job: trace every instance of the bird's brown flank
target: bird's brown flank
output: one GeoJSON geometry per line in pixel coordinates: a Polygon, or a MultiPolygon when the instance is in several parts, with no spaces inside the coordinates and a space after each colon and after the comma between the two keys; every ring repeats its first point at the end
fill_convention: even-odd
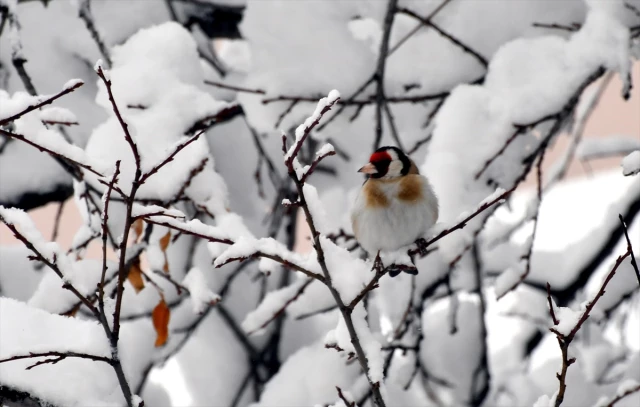
{"type": "Polygon", "coordinates": [[[410,174],[393,180],[375,179],[369,179],[363,186],[363,194],[366,200],[366,206],[370,208],[387,208],[390,204],[389,199],[380,186],[385,183],[395,182],[399,183],[398,193],[397,198],[401,201],[407,203],[414,203],[419,201],[424,198],[423,193],[423,180],[421,176],[416,174],[410,174]]]}

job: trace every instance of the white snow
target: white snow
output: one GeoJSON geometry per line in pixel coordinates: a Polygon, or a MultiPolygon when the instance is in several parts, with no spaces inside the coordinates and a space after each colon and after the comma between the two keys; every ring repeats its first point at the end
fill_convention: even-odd
{"type": "MultiPolygon", "coordinates": [[[[111,355],[110,347],[101,326],[95,322],[51,314],[11,299],[0,297],[0,359],[36,352],[58,351],[63,352],[70,351],[106,357],[111,355]]],[[[76,358],[68,358],[55,364],[48,364],[25,370],[28,366],[44,358],[11,361],[0,364],[0,381],[5,385],[23,390],[56,404],[77,407],[92,405],[118,404],[123,401],[115,375],[111,367],[105,363],[76,358]]]]}
{"type": "Polygon", "coordinates": [[[621,165],[623,169],[623,175],[627,176],[632,175],[638,174],[640,171],[640,150],[636,150],[623,158],[621,165]]]}
{"type": "Polygon", "coordinates": [[[194,267],[187,274],[183,281],[183,285],[189,289],[193,312],[199,314],[203,313],[207,307],[220,301],[220,296],[212,292],[208,287],[206,279],[202,271],[198,268],[194,267]]]}
{"type": "Polygon", "coordinates": [[[557,392],[550,397],[549,396],[545,394],[541,395],[533,405],[533,407],[554,407],[555,405],[555,401],[557,396],[557,392]]]}
{"type": "Polygon", "coordinates": [[[0,89],[0,121],[8,118],[27,109],[29,107],[37,104],[45,100],[49,96],[32,96],[24,92],[17,92],[12,96],[4,90],[0,89]]]}
{"type": "Polygon", "coordinates": [[[158,217],[162,218],[166,217],[171,218],[186,218],[185,214],[180,211],[176,209],[172,208],[167,209],[158,205],[142,205],[134,202],[131,213],[132,217],[143,217],[148,216],[154,218],[158,217]]]}
{"type": "Polygon", "coordinates": [[[579,159],[586,160],[601,157],[606,157],[612,155],[621,155],[634,150],[640,149],[640,141],[637,137],[617,135],[613,135],[605,137],[595,137],[583,139],[576,150],[576,155],[579,159]]]}
{"type": "Polygon", "coordinates": [[[286,360],[276,375],[267,383],[259,401],[255,406],[264,406],[298,407],[303,405],[328,404],[335,402],[337,395],[335,386],[339,386],[343,389],[348,389],[360,373],[360,367],[355,363],[347,365],[342,357],[332,349],[325,349],[322,343],[315,342],[298,350],[286,360]]]}
{"type": "Polygon", "coordinates": [[[78,271],[73,260],[62,251],[58,243],[47,241],[36,227],[29,215],[20,209],[12,208],[6,208],[0,205],[0,218],[6,223],[14,226],[17,230],[46,260],[56,265],[62,274],[66,282],[73,284],[75,283],[75,277],[78,271]]]}
{"type": "Polygon", "coordinates": [[[552,301],[556,318],[558,321],[557,325],[553,324],[550,326],[565,336],[569,334],[577,325],[584,313],[584,307],[580,310],[574,310],[570,308],[566,307],[558,307],[552,299],[552,301]]]}
{"type": "Polygon", "coordinates": [[[333,145],[329,143],[325,143],[316,153],[316,157],[324,156],[333,152],[335,152],[335,149],[333,145]]]}
{"type": "Polygon", "coordinates": [[[334,286],[339,293],[343,302],[347,304],[357,297],[357,296],[369,282],[373,278],[374,274],[371,270],[370,264],[356,257],[344,248],[340,247],[324,236],[320,236],[320,243],[325,254],[325,261],[334,286]]]}
{"type": "Polygon", "coordinates": [[[304,122],[297,127],[295,131],[295,140],[293,144],[284,156],[285,163],[289,160],[296,149],[301,142],[304,135],[309,129],[314,122],[320,119],[322,110],[336,102],[340,97],[340,92],[334,89],[335,90],[330,91],[327,97],[320,99],[313,114],[307,118],[304,122]]]}
{"type": "MultiPolygon", "coordinates": [[[[380,382],[382,385],[383,375],[383,368],[384,360],[382,354],[380,342],[375,338],[366,321],[366,311],[362,303],[359,303],[353,310],[351,315],[356,333],[357,333],[360,343],[366,355],[369,368],[368,374],[373,383],[380,382]]],[[[340,315],[337,327],[334,331],[330,331],[325,338],[325,342],[335,340],[335,344],[344,350],[347,354],[356,352],[353,344],[344,319],[340,315]]]]}
{"type": "Polygon", "coordinates": [[[55,106],[51,107],[42,108],[39,114],[41,120],[45,122],[64,123],[69,123],[73,124],[78,122],[76,115],[68,109],[60,107],[55,106]]]}
{"type": "Polygon", "coordinates": [[[63,85],[63,89],[67,90],[68,89],[74,88],[80,86],[84,84],[84,81],[81,79],[72,79],[68,81],[63,85]]]}
{"type": "Polygon", "coordinates": [[[329,233],[329,229],[327,223],[327,214],[321,201],[320,200],[317,189],[312,184],[305,183],[303,186],[303,193],[316,230],[320,233],[323,234],[329,233]]]}
{"type": "MultiPolygon", "coordinates": [[[[278,256],[286,261],[303,266],[314,265],[303,256],[289,251],[284,244],[272,238],[266,238],[256,239],[252,237],[247,237],[243,236],[238,239],[218,256],[214,262],[214,266],[218,267],[233,259],[242,259],[251,257],[257,253],[261,253],[274,256],[278,256]]],[[[319,266],[316,266],[310,271],[317,272],[319,266]]]]}
{"type": "MultiPolygon", "coordinates": [[[[176,23],[169,22],[141,30],[131,37],[123,44],[112,50],[113,67],[110,71],[113,93],[119,109],[140,152],[143,170],[149,170],[169,156],[185,139],[185,133],[198,121],[213,117],[231,104],[217,100],[202,90],[203,77],[195,42],[189,32],[176,23]]],[[[191,180],[189,187],[184,191],[187,197],[204,206],[216,215],[225,212],[228,205],[226,184],[214,170],[214,164],[205,137],[201,136],[178,153],[173,159],[145,182],[138,191],[138,197],[166,201],[173,199],[187,180],[191,172],[203,159],[208,158],[205,168],[191,180]]],[[[88,154],[112,162],[122,160],[120,184],[125,192],[129,191],[134,172],[134,161],[119,122],[113,113],[104,84],[99,79],[96,101],[110,116],[105,122],[95,128],[85,148],[88,154]]]]}
{"type": "Polygon", "coordinates": [[[313,281],[306,277],[298,279],[293,283],[281,289],[268,292],[263,301],[259,304],[257,308],[246,315],[242,323],[243,330],[248,333],[254,333],[259,330],[281,310],[297,297],[299,292],[308,286],[313,281]]]}
{"type": "Polygon", "coordinates": [[[526,264],[524,261],[520,261],[513,266],[508,268],[499,275],[494,284],[495,292],[497,298],[501,297],[505,294],[518,283],[521,279],[525,271],[526,264]]]}

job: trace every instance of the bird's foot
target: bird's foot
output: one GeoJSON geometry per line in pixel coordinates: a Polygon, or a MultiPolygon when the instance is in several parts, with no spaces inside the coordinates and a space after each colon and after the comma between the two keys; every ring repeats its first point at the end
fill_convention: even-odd
{"type": "Polygon", "coordinates": [[[428,254],[428,249],[427,251],[428,245],[426,239],[422,238],[418,238],[415,242],[419,253],[422,258],[428,254]]]}

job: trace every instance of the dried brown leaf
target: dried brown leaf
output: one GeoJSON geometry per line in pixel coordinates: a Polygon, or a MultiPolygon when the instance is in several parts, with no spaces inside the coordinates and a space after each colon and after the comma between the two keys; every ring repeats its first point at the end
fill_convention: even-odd
{"type": "Polygon", "coordinates": [[[166,235],[162,237],[159,241],[159,244],[161,249],[165,254],[171,239],[171,233],[169,230],[166,235]]]}
{"type": "Polygon", "coordinates": [[[161,299],[154,309],[152,313],[152,320],[154,328],[157,334],[155,345],[157,347],[163,346],[167,342],[168,338],[168,327],[170,319],[170,310],[162,296],[161,299]]]}
{"type": "Polygon", "coordinates": [[[143,233],[143,229],[144,223],[142,219],[138,219],[132,224],[133,238],[135,243],[139,240],[143,233]]]}
{"type": "Polygon", "coordinates": [[[138,257],[132,264],[129,270],[128,279],[131,284],[134,288],[138,294],[145,286],[140,265],[140,261],[138,257]]]}

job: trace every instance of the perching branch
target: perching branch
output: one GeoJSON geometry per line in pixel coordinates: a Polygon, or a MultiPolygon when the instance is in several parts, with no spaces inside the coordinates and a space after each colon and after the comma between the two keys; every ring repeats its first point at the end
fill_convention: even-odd
{"type": "Polygon", "coordinates": [[[516,189],[517,185],[506,191],[505,191],[495,198],[481,205],[472,213],[456,224],[443,230],[435,236],[420,243],[421,248],[411,249],[408,253],[410,256],[414,256],[420,253],[422,247],[424,250],[434,243],[456,230],[464,228],[467,224],[467,223],[480,214],[497,203],[505,199],[516,189]]]}
{"type": "Polygon", "coordinates": [[[338,291],[333,285],[330,273],[327,266],[325,258],[325,254],[320,241],[320,234],[316,227],[308,205],[304,191],[303,184],[300,180],[294,167],[294,162],[300,149],[302,144],[310,132],[321,119],[323,114],[330,109],[333,103],[327,103],[318,116],[316,116],[311,125],[303,125],[298,128],[303,134],[296,134],[296,143],[287,151],[285,147],[286,138],[283,138],[283,151],[285,154],[285,164],[288,170],[289,176],[293,181],[296,187],[299,198],[299,205],[303,210],[311,234],[313,246],[315,250],[317,259],[321,269],[325,284],[330,291],[335,301],[338,306],[346,326],[359,362],[366,376],[374,398],[374,401],[378,407],[385,407],[385,402],[380,391],[380,384],[373,382],[369,374],[369,363],[355,328],[351,314],[351,310],[343,301],[338,291]]]}

